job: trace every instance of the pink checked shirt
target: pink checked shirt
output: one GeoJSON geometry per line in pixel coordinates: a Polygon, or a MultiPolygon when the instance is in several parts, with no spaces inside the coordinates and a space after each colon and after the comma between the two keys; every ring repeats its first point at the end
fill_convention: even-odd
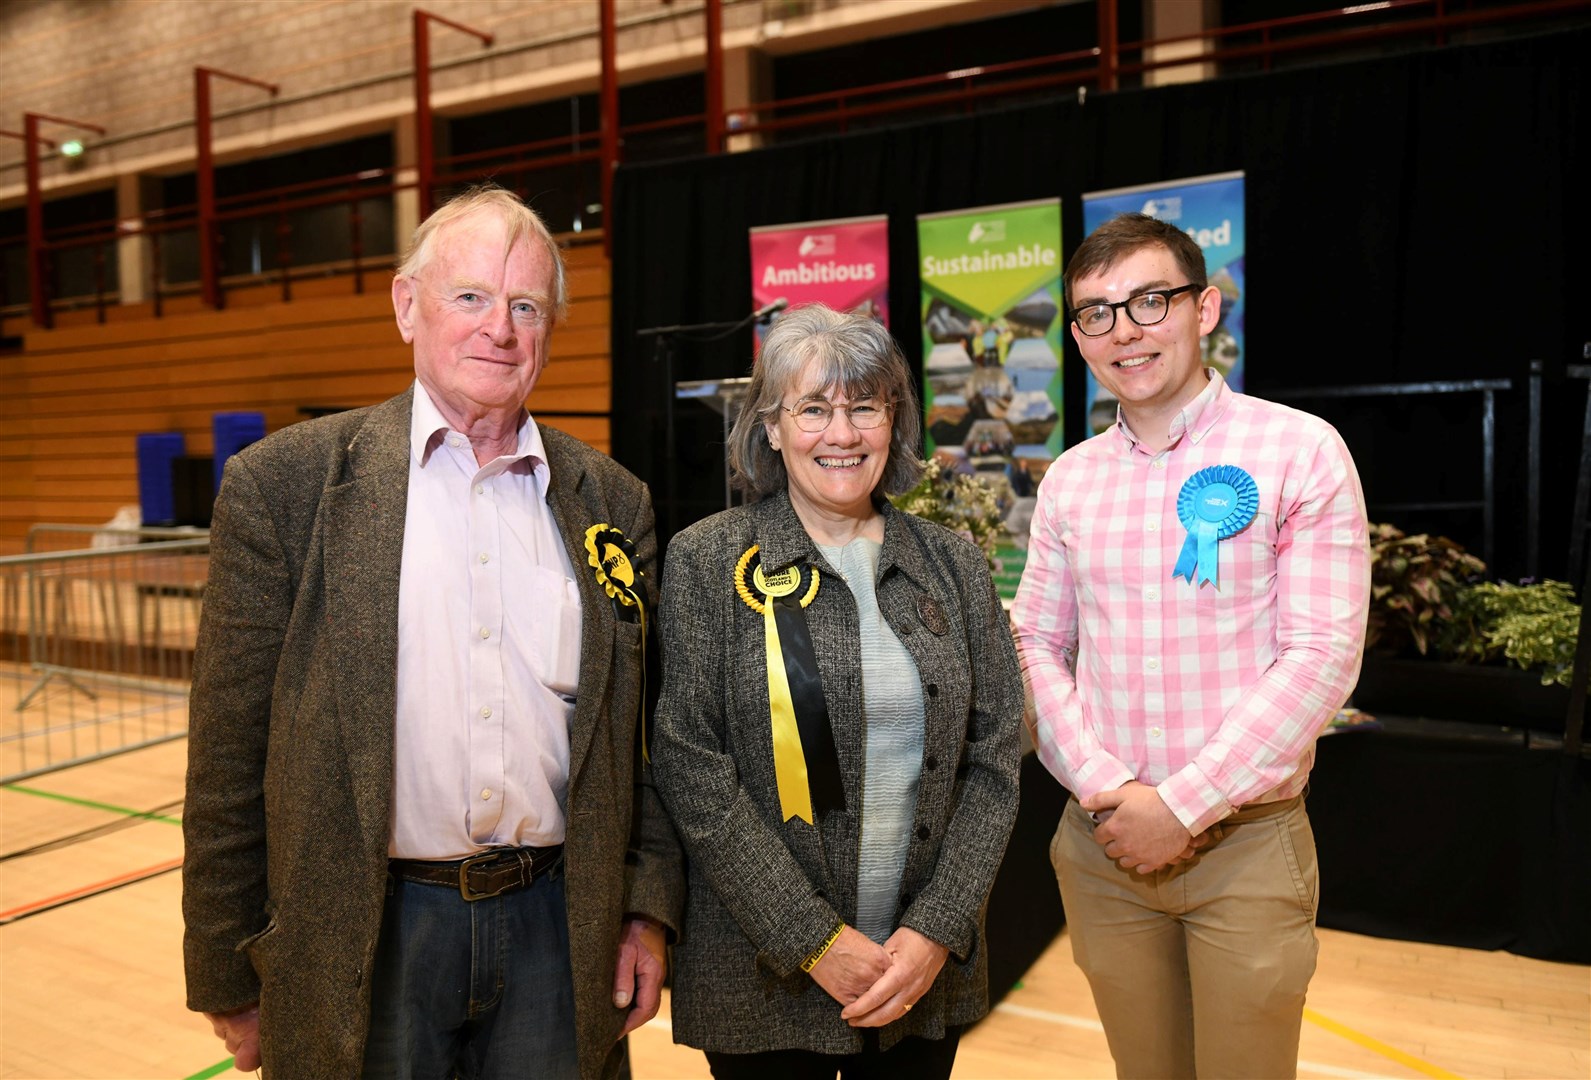
{"type": "Polygon", "coordinates": [[[1317,736],[1356,683],[1365,629],[1370,575],[1366,514],[1356,470],[1336,430],[1315,416],[1231,391],[1213,370],[1209,385],[1172,423],[1170,448],[1157,453],[1137,441],[1124,422],[1064,453],[1040,485],[1026,567],[1012,611],[1020,658],[1034,698],[1036,751],[1053,774],[1080,799],[1135,779],[1154,786],[1178,819],[1195,835],[1243,805],[1289,798],[1304,790],[1317,736]],[[1172,576],[1187,533],[1178,519],[1178,496],[1186,480],[1203,468],[1219,465],[1239,466],[1257,482],[1260,507],[1250,526],[1218,544],[1218,582],[1199,585],[1172,576]]]}

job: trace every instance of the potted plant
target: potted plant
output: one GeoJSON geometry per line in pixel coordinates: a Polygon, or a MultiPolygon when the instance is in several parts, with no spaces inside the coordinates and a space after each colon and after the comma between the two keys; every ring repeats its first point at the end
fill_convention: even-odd
{"type": "Polygon", "coordinates": [[[1547,580],[1520,584],[1481,582],[1469,585],[1460,592],[1448,640],[1442,642],[1445,651],[1460,658],[1485,663],[1501,659],[1538,676],[1542,685],[1568,687],[1571,681],[1581,610],[1568,583],[1547,580]]]}
{"type": "Polygon", "coordinates": [[[1370,524],[1372,559],[1372,589],[1365,649],[1390,655],[1429,654],[1434,635],[1454,619],[1453,604],[1464,585],[1485,573],[1485,563],[1448,538],[1424,534],[1409,536],[1390,524],[1370,524]]]}
{"type": "Polygon", "coordinates": [[[1479,580],[1485,564],[1446,537],[1408,536],[1390,524],[1372,525],[1372,590],[1364,663],[1352,703],[1367,711],[1561,732],[1568,705],[1567,687],[1578,629],[1579,609],[1567,584],[1549,581],[1516,585],[1479,580]]]}

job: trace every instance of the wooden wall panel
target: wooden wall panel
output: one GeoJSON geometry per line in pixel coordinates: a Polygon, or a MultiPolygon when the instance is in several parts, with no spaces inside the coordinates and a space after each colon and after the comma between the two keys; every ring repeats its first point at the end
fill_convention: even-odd
{"type": "MultiPolygon", "coordinates": [[[[102,325],[71,320],[51,331],[27,331],[23,352],[0,356],[0,554],[21,552],[28,527],[37,522],[96,524],[109,520],[121,506],[138,504],[135,436],[144,432],[181,431],[189,454],[211,454],[213,412],[262,411],[269,432],[304,419],[303,408],[355,407],[379,402],[413,381],[412,355],[395,328],[385,275],[367,275],[364,294],[354,294],[352,278],[328,279],[284,305],[277,290],[265,286],[231,292],[222,312],[169,306],[166,318],[115,318],[102,325]],[[321,295],[340,286],[342,295],[321,295]]],[[[607,452],[611,378],[609,268],[599,243],[567,248],[570,318],[553,336],[550,363],[528,405],[551,424],[607,452]]]]}

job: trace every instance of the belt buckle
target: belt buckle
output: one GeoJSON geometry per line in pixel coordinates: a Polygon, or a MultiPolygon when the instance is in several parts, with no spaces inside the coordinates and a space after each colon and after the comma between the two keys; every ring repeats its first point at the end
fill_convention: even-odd
{"type": "Polygon", "coordinates": [[[510,878],[503,886],[493,891],[485,892],[476,892],[471,889],[468,882],[468,872],[477,865],[494,860],[502,855],[501,850],[489,850],[463,860],[459,867],[459,889],[462,897],[467,903],[498,896],[516,883],[510,878]]]}

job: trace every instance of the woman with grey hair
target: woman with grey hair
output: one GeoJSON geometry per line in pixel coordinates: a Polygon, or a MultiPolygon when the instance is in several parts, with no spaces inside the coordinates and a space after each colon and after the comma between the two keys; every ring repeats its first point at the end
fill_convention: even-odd
{"type": "Polygon", "coordinates": [[[698,523],[676,535],[668,550],[660,607],[665,678],[651,744],[654,777],[690,857],[685,926],[674,952],[672,1021],[675,1040],[704,1049],[715,1078],[949,1077],[961,1029],[988,1011],[982,912],[1016,814],[1022,684],[1009,629],[980,549],[940,526],[898,511],[883,497],[912,488],[920,476],[918,406],[904,359],[887,330],[872,320],[814,305],[789,312],[769,331],[728,445],[732,470],[751,502],[698,523]]]}

